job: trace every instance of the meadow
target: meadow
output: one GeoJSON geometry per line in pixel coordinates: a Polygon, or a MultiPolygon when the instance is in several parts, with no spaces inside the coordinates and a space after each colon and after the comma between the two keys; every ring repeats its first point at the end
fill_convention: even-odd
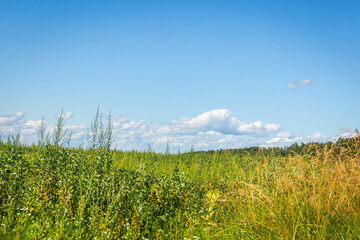
{"type": "Polygon", "coordinates": [[[255,154],[246,153],[234,154],[230,151],[216,151],[211,153],[190,151],[186,153],[170,154],[156,153],[150,149],[143,152],[136,151],[124,152],[108,148],[101,144],[85,149],[81,147],[73,148],[48,142],[30,145],[21,144],[17,137],[0,142],[0,239],[360,239],[360,136],[350,139],[324,145],[308,144],[307,151],[280,156],[270,149],[261,149],[255,154]]]}

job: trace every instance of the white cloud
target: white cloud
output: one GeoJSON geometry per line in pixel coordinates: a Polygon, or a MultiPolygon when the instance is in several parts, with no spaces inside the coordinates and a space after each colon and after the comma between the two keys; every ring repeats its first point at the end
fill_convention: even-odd
{"type": "MultiPolygon", "coordinates": [[[[37,134],[39,126],[42,120],[24,120],[25,113],[19,112],[12,115],[2,116],[0,118],[0,136],[6,138],[9,133],[15,135],[19,133],[21,137],[21,141],[28,143],[37,142],[37,134]]],[[[64,127],[69,130],[68,131],[73,133],[72,139],[77,140],[77,139],[82,140],[86,136],[87,132],[87,126],[84,124],[81,125],[69,125],[64,127]]],[[[48,126],[47,133],[53,133],[53,128],[48,126]]],[[[64,116],[69,119],[73,114],[68,112],[64,116]]],[[[48,124],[45,122],[47,126],[48,124]]]]}
{"type": "MultiPolygon", "coordinates": [[[[73,113],[71,112],[67,112],[62,114],[64,120],[67,120],[73,117],[73,113]]],[[[60,114],[56,116],[58,117],[57,118],[61,115],[60,114]]]]}
{"type": "Polygon", "coordinates": [[[242,122],[232,116],[231,112],[226,109],[218,109],[209,111],[192,118],[183,118],[179,120],[174,120],[167,124],[161,124],[147,123],[143,121],[130,121],[118,115],[114,115],[114,130],[117,136],[116,145],[122,149],[130,150],[135,149],[145,150],[149,143],[155,149],[162,151],[166,148],[166,145],[169,140],[170,147],[174,150],[189,150],[192,145],[198,150],[243,147],[247,144],[252,143],[254,139],[280,130],[280,124],[265,123],[258,121],[251,123],[242,122]]]}
{"type": "Polygon", "coordinates": [[[171,122],[171,124],[159,128],[158,131],[161,134],[196,134],[199,132],[214,131],[219,132],[224,134],[241,135],[266,135],[266,134],[278,131],[280,128],[280,124],[266,123],[262,123],[261,121],[257,121],[252,123],[248,123],[242,122],[235,118],[231,116],[231,112],[227,109],[218,109],[209,111],[199,115],[191,119],[185,118],[171,122]]]}
{"type": "Polygon", "coordinates": [[[311,80],[309,79],[305,79],[307,80],[300,81],[299,84],[300,85],[307,85],[311,83],[311,80]]]}
{"type": "Polygon", "coordinates": [[[292,83],[289,83],[288,86],[288,88],[293,89],[291,88],[296,88],[296,84],[292,83]]]}
{"type": "Polygon", "coordinates": [[[25,114],[22,112],[18,112],[12,115],[9,115],[0,117],[0,126],[12,125],[22,120],[25,114]]]}
{"type": "MultiPolygon", "coordinates": [[[[157,151],[164,151],[169,140],[170,148],[173,152],[178,150],[185,151],[194,146],[195,150],[238,148],[250,146],[284,146],[293,144],[294,142],[325,141],[332,140],[329,136],[316,132],[309,136],[295,136],[289,132],[281,131],[280,125],[275,123],[265,123],[261,121],[256,121],[248,123],[242,121],[232,116],[232,112],[227,109],[216,109],[198,115],[192,118],[184,118],[166,123],[162,124],[150,123],[143,121],[131,121],[119,115],[112,115],[114,129],[113,132],[116,137],[114,144],[118,149],[127,150],[146,150],[149,144],[157,151]]],[[[24,120],[25,113],[17,113],[12,115],[0,117],[0,133],[4,138],[9,132],[14,134],[21,133],[22,140],[28,143],[37,142],[37,129],[42,120],[24,120]]],[[[65,126],[72,135],[73,145],[87,143],[87,137],[89,125],[85,124],[71,124],[65,126]]],[[[47,134],[52,132],[52,127],[47,124],[48,128],[47,134]]]]}
{"type": "Polygon", "coordinates": [[[292,134],[288,132],[279,132],[277,135],[277,137],[285,138],[289,138],[292,137],[292,134]]]}
{"type": "Polygon", "coordinates": [[[316,132],[313,134],[309,136],[303,137],[305,136],[294,136],[291,134],[286,132],[282,132],[278,134],[277,133],[276,137],[267,140],[263,146],[268,147],[274,146],[281,147],[290,145],[294,143],[298,143],[305,142],[303,143],[314,142],[324,142],[331,141],[332,139],[329,135],[316,132]]]}
{"type": "Polygon", "coordinates": [[[86,124],[83,124],[79,125],[74,125],[64,126],[70,131],[74,131],[87,130],[87,126],[86,124]]]}
{"type": "Polygon", "coordinates": [[[85,140],[87,135],[87,130],[88,128],[86,124],[82,124],[80,125],[73,125],[65,126],[65,127],[69,133],[72,132],[71,139],[76,140],[85,140]]]}
{"type": "Polygon", "coordinates": [[[9,134],[18,135],[16,134],[21,133],[21,140],[26,142],[30,142],[34,141],[34,138],[36,131],[38,121],[31,121],[33,120],[25,121],[24,118],[25,114],[22,112],[18,112],[12,115],[2,116],[0,118],[0,136],[5,137],[9,134]]]}
{"type": "Polygon", "coordinates": [[[87,136],[87,132],[85,131],[81,131],[77,132],[71,135],[71,139],[76,140],[85,140],[83,139],[87,136]]]}
{"type": "MultiPolygon", "coordinates": [[[[288,83],[288,88],[291,89],[295,89],[297,86],[302,85],[308,85],[312,83],[313,82],[309,79],[305,79],[305,80],[299,82],[293,83],[288,83]]],[[[316,80],[315,83],[318,83],[318,80],[316,80]]]]}
{"type": "Polygon", "coordinates": [[[341,138],[350,138],[359,136],[359,132],[356,128],[356,130],[348,129],[341,129],[341,133],[340,133],[331,140],[336,141],[341,138]]]}
{"type": "Polygon", "coordinates": [[[331,139],[331,137],[329,135],[320,133],[321,132],[315,132],[314,134],[308,137],[309,140],[313,142],[321,142],[330,141],[331,139]]]}
{"type": "Polygon", "coordinates": [[[34,128],[38,128],[41,123],[42,120],[29,120],[25,122],[24,125],[30,127],[34,128]]]}
{"type": "Polygon", "coordinates": [[[19,128],[25,123],[25,119],[24,121],[23,118],[25,115],[25,114],[21,112],[18,112],[12,115],[2,116],[0,118],[0,134],[5,135],[6,135],[9,133],[18,133],[19,128]]]}

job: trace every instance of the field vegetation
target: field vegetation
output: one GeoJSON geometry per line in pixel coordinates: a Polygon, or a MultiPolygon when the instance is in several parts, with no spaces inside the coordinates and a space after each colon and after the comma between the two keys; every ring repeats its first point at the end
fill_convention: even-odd
{"type": "Polygon", "coordinates": [[[257,148],[254,152],[227,150],[210,152],[156,153],[150,149],[145,152],[132,151],[124,152],[110,148],[113,140],[110,114],[107,124],[102,124],[102,117],[97,113],[89,131],[89,148],[72,148],[68,145],[69,135],[64,130],[64,120],[60,116],[52,136],[45,136],[46,127],[43,123],[39,129],[39,143],[31,145],[20,144],[19,136],[0,142],[0,239],[360,239],[360,136],[340,140],[335,143],[321,144],[312,143],[307,145],[304,151],[297,152],[290,149],[283,151],[257,148]]]}

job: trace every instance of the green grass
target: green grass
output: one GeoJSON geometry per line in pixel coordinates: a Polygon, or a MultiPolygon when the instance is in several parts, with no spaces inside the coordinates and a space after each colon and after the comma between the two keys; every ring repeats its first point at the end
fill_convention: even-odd
{"type": "Polygon", "coordinates": [[[360,162],[359,151],[360,142],[358,138],[351,146],[345,145],[320,149],[316,148],[310,153],[285,157],[266,156],[260,152],[257,156],[222,154],[218,152],[211,154],[193,152],[184,154],[162,154],[151,152],[127,152],[99,150],[84,150],[80,148],[65,148],[46,144],[42,146],[23,146],[18,143],[0,143],[0,239],[199,239],[360,239],[360,162]]]}

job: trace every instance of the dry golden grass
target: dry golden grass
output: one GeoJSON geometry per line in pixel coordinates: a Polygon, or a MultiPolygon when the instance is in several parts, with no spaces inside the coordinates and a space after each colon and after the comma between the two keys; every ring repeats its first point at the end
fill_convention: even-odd
{"type": "Polygon", "coordinates": [[[266,239],[270,238],[291,239],[360,239],[360,156],[360,139],[358,133],[356,137],[349,141],[320,149],[314,143],[314,152],[303,156],[297,155],[292,157],[278,158],[272,161],[263,157],[257,162],[249,162],[252,166],[253,171],[249,171],[243,168],[235,167],[239,178],[228,183],[228,189],[221,198],[227,199],[220,204],[218,216],[223,219],[212,238],[233,238],[266,239]]]}

